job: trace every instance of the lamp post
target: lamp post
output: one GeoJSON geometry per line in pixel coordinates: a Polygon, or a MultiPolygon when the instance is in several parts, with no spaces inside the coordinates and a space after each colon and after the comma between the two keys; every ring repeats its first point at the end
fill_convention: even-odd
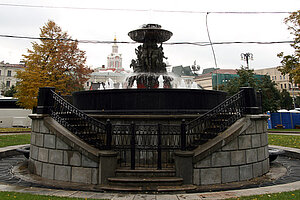
{"type": "Polygon", "coordinates": [[[253,54],[251,53],[242,53],[241,56],[241,60],[247,61],[246,62],[247,66],[246,69],[249,69],[249,60],[253,60],[253,54]]]}

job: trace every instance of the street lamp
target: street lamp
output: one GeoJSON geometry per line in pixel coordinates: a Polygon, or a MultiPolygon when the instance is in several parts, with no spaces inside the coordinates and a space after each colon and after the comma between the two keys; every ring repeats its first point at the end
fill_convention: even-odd
{"type": "Polygon", "coordinates": [[[246,69],[249,69],[249,60],[253,60],[253,54],[251,53],[242,53],[241,56],[241,60],[247,61],[246,62],[247,66],[246,69]]]}

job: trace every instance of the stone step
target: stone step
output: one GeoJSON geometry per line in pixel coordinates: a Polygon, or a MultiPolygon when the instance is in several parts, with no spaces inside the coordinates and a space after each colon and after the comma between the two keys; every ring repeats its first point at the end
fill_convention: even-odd
{"type": "Polygon", "coordinates": [[[175,175],[175,170],[173,169],[165,169],[159,170],[152,168],[154,169],[144,168],[138,168],[134,170],[123,168],[121,169],[117,169],[116,172],[116,176],[119,177],[174,177],[175,175]]]}
{"type": "Polygon", "coordinates": [[[114,186],[139,187],[143,187],[148,186],[146,187],[159,186],[178,186],[182,185],[183,181],[183,179],[182,178],[174,177],[114,177],[112,178],[108,178],[108,181],[109,185],[114,186]]]}
{"type": "Polygon", "coordinates": [[[196,190],[197,188],[196,186],[192,185],[171,186],[146,186],[148,185],[143,186],[139,186],[135,187],[131,186],[115,186],[107,185],[105,186],[101,186],[100,190],[101,189],[105,191],[109,191],[128,192],[159,192],[163,193],[178,192],[191,192],[196,190]]]}

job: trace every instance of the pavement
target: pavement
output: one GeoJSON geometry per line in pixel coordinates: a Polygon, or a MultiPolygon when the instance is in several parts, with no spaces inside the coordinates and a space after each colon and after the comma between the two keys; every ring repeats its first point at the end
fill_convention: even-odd
{"type": "MultiPolygon", "coordinates": [[[[233,190],[214,192],[188,193],[166,194],[141,194],[119,193],[113,193],[95,192],[75,190],[70,190],[54,189],[30,185],[26,186],[27,185],[10,184],[10,181],[0,182],[0,191],[7,191],[14,192],[27,193],[50,196],[69,197],[88,199],[99,199],[122,200],[205,200],[215,200],[233,198],[237,198],[243,196],[259,195],[282,192],[300,190],[300,181],[296,180],[289,183],[279,184],[269,186],[244,189],[233,190]]],[[[17,146],[12,146],[8,147],[0,148],[0,159],[8,158],[17,154],[15,149],[25,145],[19,145],[17,146]]],[[[300,149],[290,148],[286,147],[274,146],[270,145],[270,147],[286,150],[292,156],[298,159],[300,154],[300,149]]],[[[6,173],[12,173],[10,172],[0,171],[0,176],[5,176],[6,173]]],[[[290,132],[285,135],[291,134],[290,132]]]]}

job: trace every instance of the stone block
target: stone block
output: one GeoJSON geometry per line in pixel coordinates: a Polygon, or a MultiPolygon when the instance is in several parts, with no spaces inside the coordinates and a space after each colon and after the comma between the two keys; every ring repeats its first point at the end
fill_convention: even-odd
{"type": "Polygon", "coordinates": [[[36,146],[43,147],[44,145],[44,134],[36,133],[35,140],[35,144],[36,146]]]}
{"type": "Polygon", "coordinates": [[[261,133],[265,132],[267,125],[267,124],[265,119],[260,119],[262,120],[257,120],[256,123],[256,133],[261,133]]]}
{"type": "Polygon", "coordinates": [[[200,177],[201,179],[200,174],[200,169],[194,169],[193,172],[193,184],[198,185],[200,185],[201,181],[200,177]]]}
{"type": "Polygon", "coordinates": [[[212,167],[227,166],[231,165],[230,164],[230,152],[216,152],[212,154],[212,167]]]}
{"type": "Polygon", "coordinates": [[[269,158],[268,158],[262,162],[262,173],[265,174],[268,172],[269,172],[270,167],[269,162],[269,158]]]}
{"type": "Polygon", "coordinates": [[[239,149],[248,149],[252,147],[251,140],[251,135],[243,135],[238,137],[239,149]]]}
{"type": "Polygon", "coordinates": [[[246,150],[246,163],[250,163],[257,162],[257,149],[250,149],[246,150]]]}
{"type": "Polygon", "coordinates": [[[54,166],[53,164],[43,163],[42,166],[43,164],[42,169],[42,177],[49,179],[52,179],[53,181],[54,177],[54,166]]]}
{"type": "Polygon", "coordinates": [[[265,158],[269,158],[269,151],[268,146],[263,147],[265,148],[265,152],[264,150],[265,154],[265,158]]]}
{"type": "Polygon", "coordinates": [[[35,161],[30,158],[29,157],[28,164],[28,169],[30,173],[35,174],[35,167],[34,163],[35,161]]]}
{"type": "Polygon", "coordinates": [[[68,181],[68,183],[71,179],[71,167],[69,166],[55,165],[55,174],[54,179],[57,180],[64,181],[68,181]]]}
{"type": "Polygon", "coordinates": [[[94,168],[93,170],[92,168],[92,176],[91,180],[92,178],[91,183],[94,184],[98,184],[98,176],[99,178],[98,173],[98,168],[94,168]]]}
{"type": "Polygon", "coordinates": [[[261,146],[261,134],[254,134],[256,135],[251,135],[252,143],[252,148],[262,147],[261,146]]]}
{"type": "Polygon", "coordinates": [[[33,118],[31,127],[33,132],[39,132],[39,120],[38,119],[34,119],[33,118]]]}
{"type": "Polygon", "coordinates": [[[64,164],[66,165],[77,166],[81,166],[81,154],[79,152],[75,151],[64,151],[64,164]]]}
{"type": "Polygon", "coordinates": [[[31,132],[31,140],[30,144],[35,145],[35,139],[36,133],[35,132],[31,132]]]}
{"type": "Polygon", "coordinates": [[[63,164],[63,151],[61,150],[49,150],[49,163],[58,164],[63,164]]]}
{"type": "Polygon", "coordinates": [[[38,161],[36,161],[34,162],[35,168],[35,174],[41,176],[42,174],[42,167],[43,163],[38,161]]]}
{"type": "Polygon", "coordinates": [[[245,131],[245,133],[246,135],[251,134],[255,134],[256,132],[256,121],[252,120],[251,120],[250,124],[251,123],[249,127],[248,125],[248,127],[245,131]]]}
{"type": "Polygon", "coordinates": [[[38,158],[39,148],[33,145],[30,145],[30,158],[34,159],[35,160],[39,159],[38,158]]]}
{"type": "Polygon", "coordinates": [[[245,150],[241,150],[237,151],[232,151],[231,154],[231,165],[241,165],[246,164],[246,155],[245,150]]]}
{"type": "Polygon", "coordinates": [[[207,157],[198,162],[193,166],[196,168],[206,168],[211,166],[211,156],[207,156],[207,157]]]}
{"type": "Polygon", "coordinates": [[[68,145],[59,138],[57,136],[56,141],[56,149],[64,150],[68,150],[71,149],[68,145]]]}
{"type": "Polygon", "coordinates": [[[237,166],[235,167],[223,167],[222,170],[222,183],[227,183],[239,181],[239,167],[237,166]]]}
{"type": "Polygon", "coordinates": [[[44,137],[44,147],[49,148],[55,149],[55,140],[56,136],[55,135],[45,134],[44,137]]]}
{"type": "Polygon", "coordinates": [[[50,134],[50,132],[48,128],[44,125],[44,120],[39,120],[39,132],[42,133],[46,134],[50,134]]]}
{"type": "Polygon", "coordinates": [[[238,150],[238,141],[236,137],[234,140],[233,140],[222,148],[223,151],[229,151],[238,150]]]}
{"type": "Polygon", "coordinates": [[[93,168],[98,167],[98,163],[94,161],[83,155],[82,156],[82,166],[85,167],[95,167],[93,168]]]}
{"type": "Polygon", "coordinates": [[[75,167],[72,167],[71,177],[71,181],[74,182],[80,183],[91,184],[92,168],[75,167]]]}
{"type": "Polygon", "coordinates": [[[38,160],[44,162],[48,162],[49,152],[49,150],[44,148],[39,148],[38,155],[38,160]]]}
{"type": "Polygon", "coordinates": [[[261,146],[265,146],[268,145],[268,134],[267,133],[263,133],[259,136],[261,136],[261,146]]]}
{"type": "Polygon", "coordinates": [[[244,165],[239,167],[240,171],[240,181],[243,181],[248,180],[253,178],[253,171],[252,164],[248,165],[244,165]]]}
{"type": "Polygon", "coordinates": [[[261,161],[266,159],[265,148],[266,147],[261,147],[257,149],[257,155],[258,161],[261,161]]]}
{"type": "Polygon", "coordinates": [[[221,168],[209,168],[207,169],[200,169],[201,185],[217,184],[221,183],[221,179],[222,177],[221,172],[221,168]]]}
{"type": "Polygon", "coordinates": [[[256,162],[258,163],[253,163],[253,177],[258,177],[262,175],[263,173],[263,169],[262,162],[256,162]]]}

